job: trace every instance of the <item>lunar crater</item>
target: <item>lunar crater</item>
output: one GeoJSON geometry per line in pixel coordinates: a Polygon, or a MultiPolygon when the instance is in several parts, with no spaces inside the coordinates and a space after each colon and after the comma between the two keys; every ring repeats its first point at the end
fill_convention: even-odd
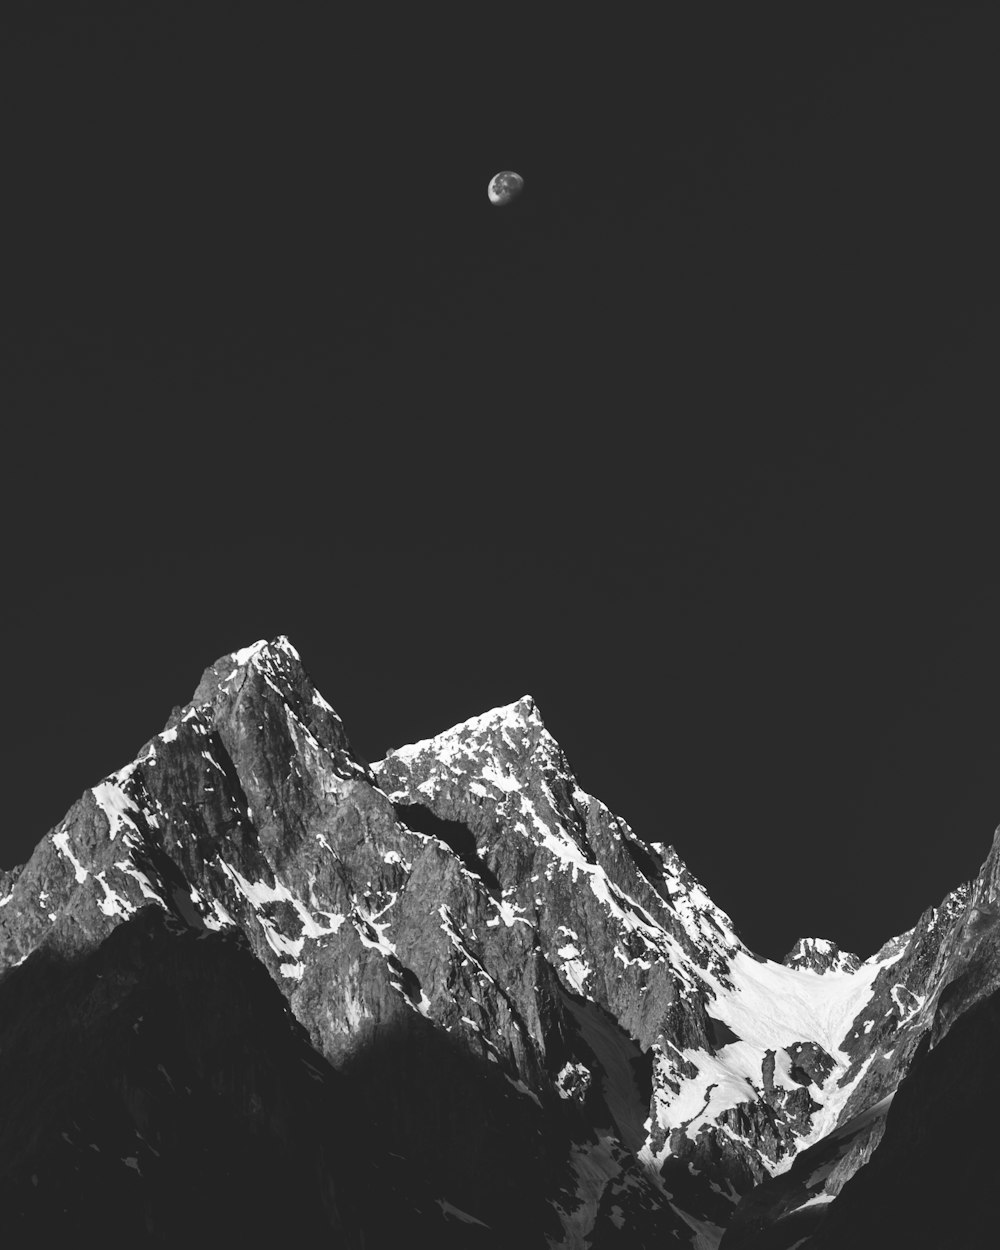
{"type": "Polygon", "coordinates": [[[519,195],[523,189],[524,182],[522,177],[514,171],[502,171],[493,176],[488,185],[487,192],[491,203],[496,206],[506,205],[519,195]]]}

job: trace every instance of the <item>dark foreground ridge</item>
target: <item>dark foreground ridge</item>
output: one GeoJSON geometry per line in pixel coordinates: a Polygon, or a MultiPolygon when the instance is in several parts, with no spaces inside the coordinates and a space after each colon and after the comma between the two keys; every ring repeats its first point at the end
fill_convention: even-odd
{"type": "Polygon", "coordinates": [[[368,765],[356,757],[338,716],[313,687],[291,643],[280,638],[222,657],[135,760],[87,791],[23,866],[0,874],[0,1199],[11,1244],[59,1244],[84,1234],[105,1245],[194,1246],[286,1239],[371,1250],[418,1242],[447,1247],[728,1247],[984,1246],[997,1148],[974,1127],[995,1117],[1000,838],[979,874],[864,961],[820,939],[802,939],[781,965],[755,957],[670,845],[644,841],[579,784],[529,696],[368,765]],[[956,1142],[976,1153],[973,1167],[955,1168],[956,1142]]]}

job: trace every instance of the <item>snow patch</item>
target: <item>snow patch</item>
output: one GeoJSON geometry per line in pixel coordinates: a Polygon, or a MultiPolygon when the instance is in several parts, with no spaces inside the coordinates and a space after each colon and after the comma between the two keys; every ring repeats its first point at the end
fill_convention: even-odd
{"type": "Polygon", "coordinates": [[[531,927],[531,921],[516,915],[516,911],[521,911],[525,909],[519,905],[508,903],[505,899],[497,900],[490,895],[490,900],[497,909],[499,915],[486,922],[487,927],[498,927],[501,921],[507,928],[512,927],[516,921],[527,924],[531,927]]]}
{"type": "Polygon", "coordinates": [[[899,1013],[900,1019],[897,1027],[901,1028],[909,1023],[918,1013],[926,1000],[926,996],[916,994],[904,984],[898,982],[890,991],[892,999],[899,1013]]]}
{"type": "Polygon", "coordinates": [[[578,994],[586,995],[585,984],[588,978],[592,976],[592,971],[583,960],[579,951],[573,944],[568,944],[558,950],[557,955],[564,961],[559,968],[570,987],[578,994]]]}
{"type": "Polygon", "coordinates": [[[135,913],[135,906],[127,899],[116,893],[105,881],[105,870],[96,874],[95,879],[101,887],[104,897],[98,901],[98,908],[107,916],[119,916],[126,919],[135,913]]]}
{"type": "Polygon", "coordinates": [[[267,640],[262,639],[249,646],[232,653],[230,657],[234,662],[237,667],[242,667],[252,662],[268,644],[267,640]]]}
{"type": "Polygon", "coordinates": [[[774,1174],[788,1169],[795,1154],[829,1132],[865,1069],[845,1088],[839,1084],[852,1060],[840,1047],[851,1031],[852,1024],[870,1000],[873,984],[883,968],[900,958],[900,954],[850,970],[818,972],[755,959],[744,949],[737,949],[730,959],[728,985],[703,969],[699,973],[714,997],[710,1001],[710,1014],[730,1028],[740,1040],[711,1053],[701,1049],[670,1049],[681,1059],[659,1048],[656,1055],[655,1118],[667,1139],[657,1156],[644,1147],[643,1162],[657,1171],[670,1152],[669,1135],[679,1127],[692,1141],[703,1127],[715,1124],[723,1111],[760,1097],[766,1051],[775,1050],[774,1081],[779,1086],[793,1090],[787,1048],[803,1040],[817,1041],[836,1063],[820,1089],[810,1088],[810,1096],[822,1106],[813,1119],[809,1134],[797,1143],[794,1151],[776,1165],[762,1157],[761,1162],[774,1174]],[[692,1076],[684,1075],[691,1064],[696,1070],[692,1076]]]}
{"type": "Polygon", "coordinates": [[[763,1048],[784,1048],[797,1041],[814,1040],[836,1058],[853,1022],[870,999],[874,981],[883,968],[898,959],[899,954],[881,963],[862,965],[856,972],[833,972],[819,973],[805,969],[793,969],[769,960],[760,962],[743,950],[737,950],[731,961],[732,990],[718,988],[711,1013],[730,1027],[741,1038],[763,1048]]]}
{"type": "Polygon", "coordinates": [[[302,926],[300,936],[294,939],[278,933],[273,923],[265,917],[258,915],[258,919],[264,929],[269,943],[277,953],[288,953],[297,956],[301,952],[303,939],[313,939],[336,933],[345,920],[345,916],[334,913],[319,912],[330,922],[325,925],[319,923],[302,902],[287,886],[275,878],[275,884],[270,886],[264,881],[251,882],[229,864],[219,859],[220,866],[255,910],[259,910],[265,904],[275,902],[287,902],[293,907],[302,926]]]}
{"type": "Polygon", "coordinates": [[[492,709],[456,725],[442,734],[391,750],[388,755],[406,761],[412,761],[427,753],[433,754],[434,761],[448,767],[463,755],[470,757],[473,748],[481,748],[485,739],[498,732],[508,746],[514,748],[511,732],[522,735],[527,723],[542,724],[530,695],[513,703],[492,709]]]}
{"type": "Polygon", "coordinates": [[[123,860],[115,862],[115,867],[125,874],[131,876],[139,885],[142,897],[158,903],[164,910],[168,910],[166,903],[153,887],[146,874],[129,861],[123,860]]]}
{"type": "MultiPolygon", "coordinates": [[[[127,829],[138,831],[131,815],[139,813],[139,808],[125,793],[119,784],[111,777],[92,788],[91,792],[108,820],[110,840],[115,840],[120,832],[127,829]]],[[[122,770],[116,777],[120,777],[128,770],[122,770]]]]}
{"type": "Polygon", "coordinates": [[[66,830],[52,835],[52,841],[62,855],[70,861],[74,867],[76,883],[83,883],[89,875],[88,871],[75,856],[70,848],[69,841],[69,836],[66,830]]]}

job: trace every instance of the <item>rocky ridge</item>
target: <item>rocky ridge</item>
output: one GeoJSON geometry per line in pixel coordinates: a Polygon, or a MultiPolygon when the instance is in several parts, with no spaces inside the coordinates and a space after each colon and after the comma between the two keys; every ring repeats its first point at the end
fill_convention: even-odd
{"type": "MultiPolygon", "coordinates": [[[[151,910],[168,926],[157,942],[241,943],[254,967],[263,967],[287,1008],[286,1027],[316,1054],[323,1080],[344,1081],[366,1110],[387,1207],[499,1245],[715,1245],[762,1188],[794,1176],[796,1159],[890,1100],[922,1043],[936,1045],[954,1021],[994,989],[997,844],[982,873],[865,962],[817,939],[804,939],[781,966],[752,954],[670,845],[644,841],[579,784],[530,697],[494,710],[369,766],[354,755],[339,716],[314,688],[287,638],[224,656],[204,674],[192,701],[126,766],[88,791],[21,867],[3,874],[0,910],[0,1004],[56,961],[71,966],[106,949],[119,929],[148,925],[151,910]],[[385,1161],[407,1159],[405,1182],[385,1161]]],[[[874,1149],[877,1114],[866,1120],[865,1142],[838,1171],[779,1200],[760,1198],[740,1236],[751,1238],[801,1204],[826,1205],[874,1149]]],[[[333,1205],[318,1180],[311,1201],[350,1236],[379,1238],[362,1213],[333,1205]]],[[[9,1175],[23,1176],[38,1160],[10,1146],[9,1175]]]]}

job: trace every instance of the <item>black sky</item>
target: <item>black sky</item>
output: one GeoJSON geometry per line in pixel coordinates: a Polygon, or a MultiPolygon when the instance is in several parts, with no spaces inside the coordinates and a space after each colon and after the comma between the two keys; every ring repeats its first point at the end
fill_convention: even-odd
{"type": "Polygon", "coordinates": [[[4,145],[1,382],[7,444],[4,459],[7,809],[0,862],[20,862],[84,788],[131,758],[219,654],[285,631],[366,758],[531,691],[583,782],[646,836],[671,840],[756,949],[779,958],[799,934],[827,935],[866,955],[980,866],[999,818],[996,462],[998,299],[998,16],[994,5],[671,5],[586,18],[569,6],[366,9],[347,20],[340,5],[80,3],[5,5],[0,49],[4,145]],[[527,190],[508,210],[490,208],[485,183],[503,167],[520,171],[527,190]]]}

